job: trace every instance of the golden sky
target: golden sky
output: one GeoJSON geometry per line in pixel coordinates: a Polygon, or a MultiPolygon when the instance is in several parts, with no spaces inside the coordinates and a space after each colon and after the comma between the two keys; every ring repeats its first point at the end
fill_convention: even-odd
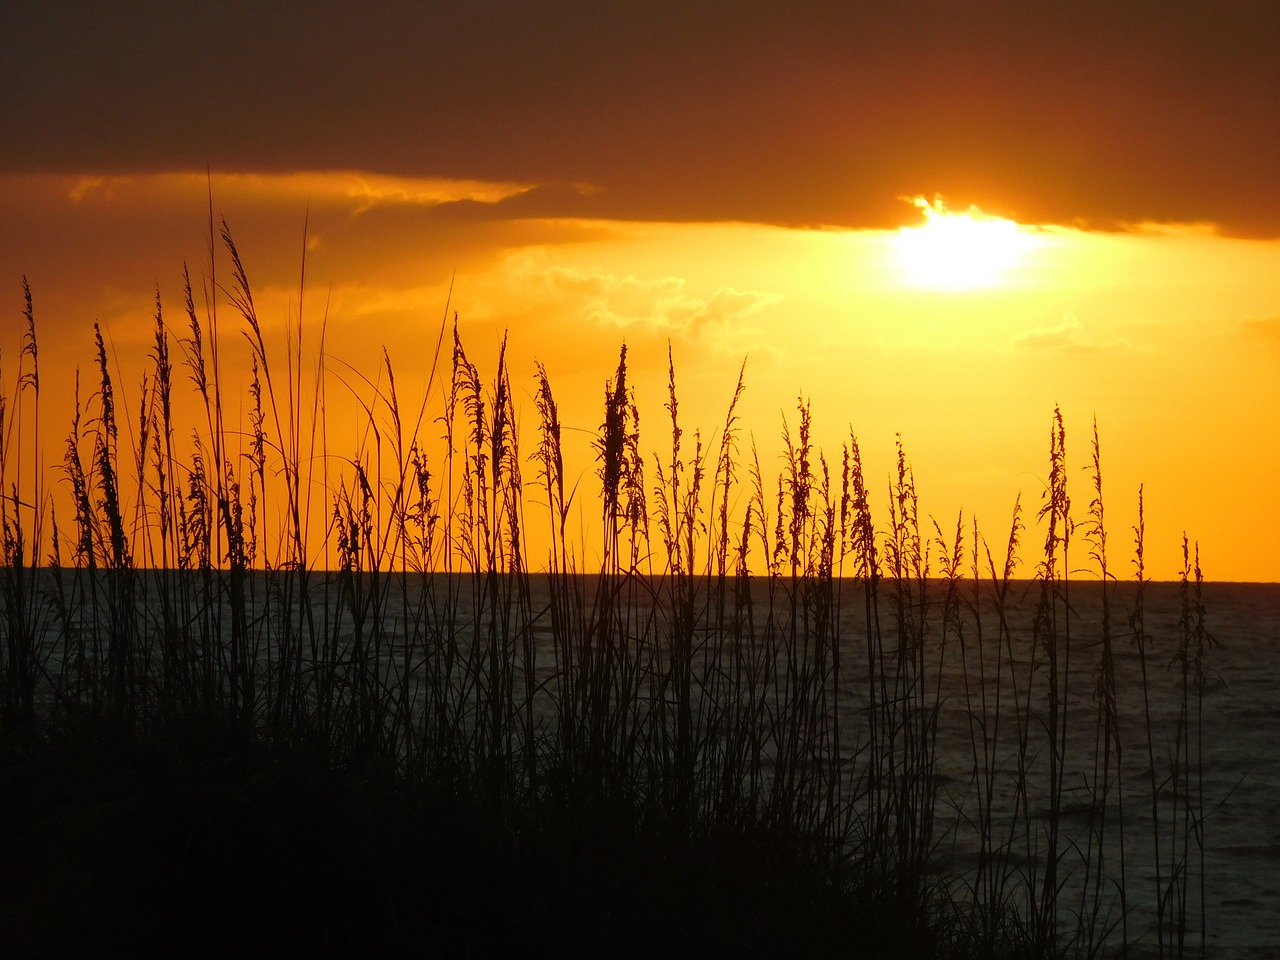
{"type": "MultiPolygon", "coordinates": [[[[533,361],[545,363],[571,425],[582,429],[575,468],[588,475],[604,385],[626,341],[642,413],[642,446],[661,452],[668,342],[674,355],[684,426],[715,435],[745,357],[742,421],[770,463],[799,395],[811,401],[816,434],[833,461],[850,427],[861,440],[872,490],[886,491],[898,433],[914,466],[923,509],[950,530],[960,509],[999,544],[1018,492],[1031,513],[1040,505],[1054,404],[1064,411],[1078,513],[1088,504],[1089,430],[1099,421],[1114,564],[1126,576],[1138,485],[1145,484],[1149,574],[1176,577],[1183,529],[1199,543],[1210,578],[1280,581],[1280,131],[1280,14],[1271,3],[1072,5],[1046,12],[1025,4],[710,4],[597,5],[563,2],[512,11],[510,4],[352,6],[329,4],[193,11],[142,3],[97,5],[72,17],[57,4],[8,4],[0,22],[0,291],[9,290],[0,339],[6,390],[11,390],[21,344],[21,277],[31,280],[46,382],[93,363],[92,321],[110,333],[126,384],[147,350],[157,286],[172,324],[181,317],[181,265],[207,272],[209,194],[237,240],[264,319],[279,337],[296,312],[306,223],[305,317],[327,321],[327,352],[374,377],[384,344],[406,385],[422,370],[447,306],[483,376],[491,377],[504,330],[517,389],[532,392],[533,361]]],[[[69,390],[46,390],[48,422],[66,422],[69,390]]]]}

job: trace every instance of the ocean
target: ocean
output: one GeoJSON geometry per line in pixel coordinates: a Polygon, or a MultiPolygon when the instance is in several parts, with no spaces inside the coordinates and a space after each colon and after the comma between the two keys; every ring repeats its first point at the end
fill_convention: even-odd
{"type": "MultiPolygon", "coordinates": [[[[1178,717],[1182,713],[1180,639],[1184,635],[1182,593],[1177,583],[1153,583],[1146,586],[1145,607],[1153,743],[1146,749],[1141,667],[1129,620],[1135,604],[1135,585],[1120,584],[1111,598],[1120,739],[1125,748],[1119,762],[1125,794],[1122,819],[1113,795],[1106,809],[1111,831],[1123,822],[1129,932],[1143,947],[1130,956],[1159,955],[1154,929],[1157,918],[1157,870],[1167,885],[1182,831],[1177,822],[1193,821],[1188,868],[1188,955],[1198,955],[1199,897],[1203,880],[1206,956],[1266,960],[1280,959],[1280,584],[1205,583],[1203,590],[1204,624],[1211,642],[1203,656],[1203,700],[1197,705],[1195,675],[1180,745],[1178,717]],[[1153,758],[1163,823],[1157,855],[1150,805],[1153,758]],[[1191,795],[1168,781],[1179,776],[1170,758],[1186,752],[1191,795]]],[[[1070,594],[1072,639],[1076,659],[1068,704],[1081,722],[1068,721],[1066,785],[1086,795],[1088,781],[1096,779],[1096,672],[1102,628],[1101,589],[1097,583],[1073,583],[1070,594]]],[[[944,782],[939,801],[953,812],[943,817],[955,831],[955,867],[972,866],[972,842],[967,850],[965,824],[973,807],[972,792],[975,763],[966,755],[971,710],[957,690],[963,685],[952,669],[939,727],[945,740],[938,753],[944,782]]],[[[1073,843],[1088,843],[1086,810],[1068,811],[1073,843]]],[[[1177,948],[1166,941],[1166,956],[1177,948]]]]}
{"type": "MultiPolygon", "coordinates": [[[[305,603],[292,593],[297,574],[248,574],[240,621],[227,575],[140,571],[119,575],[67,571],[46,577],[17,621],[10,593],[3,599],[6,651],[21,619],[37,627],[40,701],[52,705],[51,685],[83,684],[95,657],[106,664],[114,598],[128,596],[132,659],[168,671],[174,635],[203,638],[182,648],[222,677],[256,671],[254,702],[263,711],[285,682],[277,661],[286,656],[308,677],[325,657],[375,672],[386,703],[418,717],[442,707],[457,712],[466,742],[478,745],[501,712],[516,748],[521,734],[551,742],[569,713],[585,723],[576,695],[607,633],[629,678],[621,724],[657,730],[680,712],[673,706],[673,665],[686,662],[694,756],[721,771],[739,745],[730,718],[754,718],[755,752],[732,770],[753,777],[743,795],[767,798],[777,776],[816,776],[848,813],[854,836],[875,835],[924,850],[925,867],[960,901],[982,902],[1001,889],[1029,923],[1039,903],[1054,901],[1052,920],[1062,934],[1103,955],[1170,956],[1280,960],[1280,584],[1163,584],[1062,582],[1048,595],[1035,582],[1011,582],[1001,603],[994,584],[880,581],[873,609],[863,581],[728,580],[722,594],[712,581],[529,577],[519,589],[505,578],[410,574],[377,578],[311,574],[305,603]],[[895,823],[922,802],[932,823],[912,822],[910,838],[895,823]]],[[[313,704],[342,698],[355,684],[307,684],[313,704]]],[[[159,673],[137,689],[161,690],[168,681],[159,673]]]]}

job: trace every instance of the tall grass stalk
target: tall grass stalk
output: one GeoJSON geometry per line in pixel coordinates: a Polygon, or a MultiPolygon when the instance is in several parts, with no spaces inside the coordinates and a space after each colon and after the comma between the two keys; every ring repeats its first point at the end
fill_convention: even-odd
{"type": "Polygon", "coordinates": [[[522,450],[520,393],[504,339],[490,380],[467,351],[457,314],[443,313],[421,398],[407,399],[389,354],[370,377],[327,355],[326,334],[304,339],[305,255],[296,314],[277,327],[260,317],[242,257],[225,222],[216,236],[210,214],[210,267],[198,284],[182,271],[186,335],[174,338],[157,295],[147,370],[133,407],[117,392],[105,336],[95,326],[93,394],[75,403],[58,486],[44,484],[34,312],[24,283],[25,331],[17,378],[0,398],[0,595],[3,599],[2,735],[40,723],[147,736],[182,729],[240,744],[268,743],[300,752],[326,766],[471,799],[514,837],[533,820],[614,817],[671,851],[733,839],[773,871],[813,874],[847,902],[868,904],[888,943],[913,955],[991,955],[1012,946],[1034,957],[1121,955],[1150,934],[1161,957],[1206,949],[1204,737],[1208,636],[1198,552],[1185,548],[1176,668],[1181,700],[1164,756],[1139,489],[1131,630],[1142,701],[1127,706],[1096,424],[1086,517],[1073,514],[1063,414],[1053,411],[1045,498],[1036,518],[1043,545],[1032,582],[1016,579],[1026,525],[1020,500],[998,548],[961,514],[953,531],[921,512],[914,471],[900,437],[886,486],[866,477],[861,444],[851,429],[836,464],[817,446],[809,401],[782,418],[776,473],[738,420],[746,373],[741,369],[717,434],[687,426],[673,349],[668,347],[663,452],[648,454],[626,345],[604,386],[602,418],[590,444],[595,469],[578,467],[547,367],[533,368],[534,448],[522,450]],[[1070,551],[1081,523],[1102,602],[1094,658],[1075,655],[1082,623],[1070,551]],[[1149,835],[1155,889],[1137,888],[1129,841],[1149,835]],[[1134,756],[1148,769],[1146,822],[1124,828],[1135,804],[1134,756]],[[227,361],[230,342],[247,351],[241,387],[227,361]],[[1141,736],[1129,738],[1123,711],[1141,711],[1141,736]],[[1140,902],[1151,904],[1152,931],[1132,922],[1140,902]]]}

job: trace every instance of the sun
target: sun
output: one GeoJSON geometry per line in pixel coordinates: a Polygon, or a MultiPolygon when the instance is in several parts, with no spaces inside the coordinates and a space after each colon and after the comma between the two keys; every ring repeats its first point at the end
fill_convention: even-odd
{"type": "Polygon", "coordinates": [[[921,226],[900,229],[894,238],[899,267],[906,282],[915,287],[952,290],[992,286],[1006,281],[1009,271],[1035,242],[1033,234],[1013,221],[984,214],[974,205],[964,212],[949,211],[941,197],[930,201],[921,196],[909,199],[923,214],[925,221],[921,226]]]}

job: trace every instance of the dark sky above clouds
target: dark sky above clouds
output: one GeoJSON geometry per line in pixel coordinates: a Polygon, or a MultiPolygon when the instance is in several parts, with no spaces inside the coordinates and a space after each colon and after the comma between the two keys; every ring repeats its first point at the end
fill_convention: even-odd
{"type": "Polygon", "coordinates": [[[513,180],[542,186],[489,213],[874,226],[902,223],[915,214],[898,196],[937,193],[1027,222],[1078,223],[1105,228],[1140,221],[1210,221],[1232,235],[1280,237],[1280,3],[1255,0],[1206,2],[974,3],[649,0],[645,2],[493,2],[128,3],[7,0],[0,10],[0,172],[123,173],[212,169],[216,172],[354,169],[393,174],[513,180]]]}

